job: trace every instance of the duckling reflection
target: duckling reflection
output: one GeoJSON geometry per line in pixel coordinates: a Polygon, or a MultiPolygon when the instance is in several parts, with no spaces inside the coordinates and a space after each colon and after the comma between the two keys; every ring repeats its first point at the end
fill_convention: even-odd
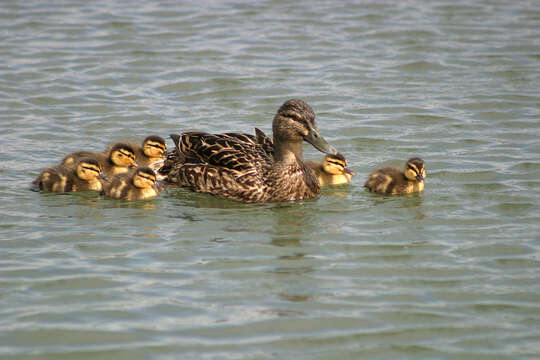
{"type": "Polygon", "coordinates": [[[382,194],[390,194],[399,195],[408,194],[424,191],[424,181],[426,177],[426,173],[423,160],[419,158],[410,158],[407,162],[403,171],[401,169],[393,167],[387,167],[376,170],[370,175],[364,186],[370,191],[382,194]]]}

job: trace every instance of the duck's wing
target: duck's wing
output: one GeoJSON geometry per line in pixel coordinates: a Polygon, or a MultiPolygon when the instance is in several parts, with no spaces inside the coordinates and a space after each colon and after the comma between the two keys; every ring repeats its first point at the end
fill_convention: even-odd
{"type": "Polygon", "coordinates": [[[213,134],[197,132],[188,132],[178,136],[174,136],[173,140],[177,146],[176,150],[183,157],[182,161],[175,163],[167,174],[168,181],[191,188],[195,191],[209,193],[215,195],[245,202],[261,201],[265,193],[264,174],[268,173],[273,161],[257,141],[254,135],[230,133],[222,134],[213,134]]]}
{"type": "Polygon", "coordinates": [[[265,152],[268,156],[273,158],[274,154],[274,148],[273,139],[269,137],[261,130],[257,128],[255,128],[255,135],[256,141],[259,145],[265,152]]]}
{"type": "Polygon", "coordinates": [[[203,165],[211,165],[237,171],[243,174],[255,174],[261,171],[261,167],[269,164],[268,155],[264,150],[251,135],[230,133],[224,134],[212,134],[197,132],[183,133],[178,142],[178,148],[185,157],[185,162],[189,163],[196,159],[203,165]]]}

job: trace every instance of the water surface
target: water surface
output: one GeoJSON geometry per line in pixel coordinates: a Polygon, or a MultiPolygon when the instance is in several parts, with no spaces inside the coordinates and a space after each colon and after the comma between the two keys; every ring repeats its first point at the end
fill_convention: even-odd
{"type": "MultiPolygon", "coordinates": [[[[540,4],[535,1],[494,2],[490,1],[325,2],[299,0],[240,3],[211,1],[170,4],[134,2],[7,2],[0,6],[0,119],[2,161],[0,192],[0,353],[2,359],[347,359],[534,359],[540,355],[540,124],[540,4]],[[351,185],[325,189],[321,198],[293,203],[245,205],[172,187],[151,202],[126,203],[102,199],[95,194],[39,194],[27,190],[37,173],[76,149],[100,150],[117,139],[141,140],[149,134],[166,135],[187,130],[252,132],[256,126],[271,134],[271,121],[277,108],[288,98],[302,98],[314,108],[322,135],[345,155],[356,174],[351,185]],[[365,192],[362,185],[370,171],[381,165],[401,166],[412,155],[425,159],[428,173],[424,194],[401,197],[384,197],[365,192]]],[[[314,159],[323,156],[306,144],[304,157],[314,159]]]]}

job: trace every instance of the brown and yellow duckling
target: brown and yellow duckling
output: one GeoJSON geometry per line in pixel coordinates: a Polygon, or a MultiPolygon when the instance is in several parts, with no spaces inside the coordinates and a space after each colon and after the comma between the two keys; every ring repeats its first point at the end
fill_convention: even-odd
{"type": "Polygon", "coordinates": [[[423,160],[416,157],[408,160],[403,171],[401,169],[393,167],[387,167],[376,170],[370,175],[364,186],[369,190],[381,194],[390,194],[401,195],[424,191],[424,181],[426,177],[426,173],[423,160]]]}
{"type": "Polygon", "coordinates": [[[135,160],[139,166],[144,166],[149,167],[159,161],[164,159],[164,154],[166,150],[166,144],[165,140],[161,137],[157,135],[150,135],[144,139],[141,146],[132,146],[135,151],[135,160]]]}
{"type": "Polygon", "coordinates": [[[103,172],[107,176],[111,176],[128,172],[129,168],[137,166],[135,159],[135,151],[131,145],[123,143],[116,143],[111,145],[107,151],[103,152],[79,151],[68,154],[61,162],[62,165],[70,166],[77,162],[78,159],[86,157],[93,157],[99,162],[103,172]]]}
{"type": "Polygon", "coordinates": [[[102,185],[101,178],[102,176],[101,167],[97,160],[92,158],[82,158],[77,162],[75,167],[71,166],[60,165],[44,170],[34,181],[31,188],[36,191],[41,190],[49,192],[65,192],[88,191],[102,191],[102,185]]]}
{"type": "Polygon", "coordinates": [[[147,167],[140,167],[130,174],[120,174],[112,177],[109,183],[105,183],[103,191],[103,194],[108,197],[114,199],[132,201],[153,199],[158,195],[160,184],[156,184],[156,176],[153,170],[147,167]]]}
{"type": "Polygon", "coordinates": [[[312,168],[319,182],[320,186],[349,184],[352,177],[355,173],[347,168],[347,162],[345,158],[342,154],[339,153],[334,155],[328,154],[325,156],[322,162],[310,161],[306,161],[306,164],[312,168]]]}
{"type": "Polygon", "coordinates": [[[278,110],[273,121],[273,140],[260,131],[256,131],[256,136],[235,133],[213,134],[198,132],[188,132],[178,135],[171,135],[176,147],[175,157],[166,162],[159,172],[167,177],[169,182],[188,187],[197,192],[202,192],[246,203],[278,201],[290,201],[311,198],[320,193],[320,186],[313,170],[302,159],[302,142],[306,141],[322,152],[328,154],[337,154],[336,150],[324,140],[317,129],[315,114],[310,106],[301,100],[292,99],[285,102],[278,110]]]}

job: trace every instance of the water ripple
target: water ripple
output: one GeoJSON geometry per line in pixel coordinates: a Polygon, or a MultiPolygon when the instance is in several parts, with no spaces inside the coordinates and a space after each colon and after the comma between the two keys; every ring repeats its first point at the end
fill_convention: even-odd
{"type": "MultiPolygon", "coordinates": [[[[72,358],[187,359],[467,358],[530,359],[537,357],[539,336],[540,172],[538,133],[538,13],[537,1],[494,2],[289,2],[229,3],[210,1],[174,4],[74,0],[55,4],[8,2],[0,10],[2,43],[0,47],[0,147],[3,157],[0,217],[0,304],[0,355],[4,359],[72,358]],[[128,204],[101,199],[96,194],[48,195],[26,191],[38,171],[59,161],[67,152],[81,149],[100,150],[116,139],[139,141],[150,133],[166,134],[187,130],[252,132],[256,126],[271,134],[271,121],[279,104],[291,96],[304,99],[313,106],[321,133],[345,155],[356,174],[351,185],[324,190],[320,199],[287,204],[242,205],[181,189],[168,189],[154,202],[128,204]],[[371,170],[383,165],[403,166],[410,156],[422,156],[426,162],[428,174],[424,194],[402,197],[384,197],[365,192],[362,184],[371,170]]],[[[321,158],[321,154],[306,145],[305,158],[321,158]]]]}

